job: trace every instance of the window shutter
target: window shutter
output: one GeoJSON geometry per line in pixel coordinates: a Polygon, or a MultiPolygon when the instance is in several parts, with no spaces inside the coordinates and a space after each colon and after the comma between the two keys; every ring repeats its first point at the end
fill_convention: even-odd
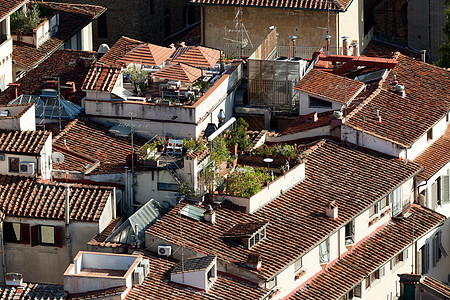
{"type": "Polygon", "coordinates": [[[20,234],[21,238],[20,242],[23,244],[29,244],[30,242],[30,229],[29,224],[23,223],[21,223],[20,226],[20,234]]]}
{"type": "Polygon", "coordinates": [[[425,201],[424,206],[428,208],[430,202],[430,198],[429,200],[430,196],[429,190],[427,187],[425,190],[425,198],[424,196],[425,201]]]}
{"type": "Polygon", "coordinates": [[[432,185],[432,189],[431,202],[431,209],[434,210],[436,209],[437,201],[437,192],[438,194],[437,188],[437,184],[435,181],[432,185]]]}
{"type": "Polygon", "coordinates": [[[430,260],[429,256],[430,250],[429,251],[430,246],[429,248],[429,243],[426,243],[426,249],[425,247],[426,252],[425,257],[425,272],[426,274],[429,270],[429,258],[430,260]]]}
{"type": "Polygon", "coordinates": [[[380,278],[385,276],[385,266],[382,266],[380,269],[380,278]]]}
{"type": "Polygon", "coordinates": [[[407,261],[405,260],[408,259],[408,249],[405,249],[403,253],[403,261],[407,261]]]}
{"type": "Polygon", "coordinates": [[[39,225],[34,225],[36,226],[31,226],[31,246],[33,247],[37,245],[39,245],[39,225]]]}
{"type": "Polygon", "coordinates": [[[436,234],[433,238],[432,245],[433,243],[432,247],[433,246],[432,248],[433,254],[432,256],[433,266],[437,266],[436,265],[438,258],[438,256],[437,251],[438,253],[437,240],[437,236],[436,234]]]}
{"type": "Polygon", "coordinates": [[[438,247],[445,259],[448,255],[447,252],[445,250],[442,245],[441,240],[441,232],[439,232],[438,235],[438,247]]]}
{"type": "Polygon", "coordinates": [[[361,283],[359,283],[356,287],[355,285],[354,292],[354,297],[358,297],[361,298],[362,294],[361,296],[362,292],[361,283]]]}
{"type": "Polygon", "coordinates": [[[417,256],[417,260],[416,273],[424,274],[423,273],[423,269],[424,271],[422,263],[423,257],[423,251],[424,247],[423,247],[418,251],[417,256]]]}
{"type": "Polygon", "coordinates": [[[442,175],[441,179],[442,183],[442,198],[441,198],[443,203],[449,203],[450,201],[450,176],[448,175],[442,175]]]}
{"type": "Polygon", "coordinates": [[[54,230],[54,236],[55,246],[61,248],[62,248],[63,240],[63,231],[61,227],[56,227],[55,225],[54,230]]]}

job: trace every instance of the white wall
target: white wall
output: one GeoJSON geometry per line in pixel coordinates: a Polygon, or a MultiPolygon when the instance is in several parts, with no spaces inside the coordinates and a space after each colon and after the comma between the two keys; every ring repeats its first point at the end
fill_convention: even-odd
{"type": "Polygon", "coordinates": [[[4,86],[0,86],[0,91],[2,91],[8,87],[8,84],[13,82],[14,80],[13,75],[12,60],[13,42],[11,37],[8,39],[0,45],[0,82],[4,82],[4,86]]]}
{"type": "MultiPolygon", "coordinates": [[[[363,42],[362,41],[362,37],[364,33],[364,22],[363,17],[364,13],[363,0],[353,0],[348,8],[346,12],[342,13],[343,12],[338,13],[338,23],[339,21],[337,41],[338,42],[342,48],[342,36],[348,36],[348,45],[350,46],[351,41],[355,40],[359,43],[363,42]]],[[[364,49],[366,45],[359,45],[362,46],[360,53],[364,49]]],[[[349,49],[348,55],[352,53],[349,49]]],[[[342,54],[342,52],[335,54],[342,54]]],[[[335,43],[336,41],[332,41],[335,43]]]]}

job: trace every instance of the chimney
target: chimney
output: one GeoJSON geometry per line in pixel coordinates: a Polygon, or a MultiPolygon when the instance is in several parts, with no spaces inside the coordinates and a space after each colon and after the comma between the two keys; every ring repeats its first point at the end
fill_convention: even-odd
{"type": "Polygon", "coordinates": [[[354,41],[356,42],[351,43],[352,49],[353,47],[353,51],[352,55],[355,56],[360,56],[358,44],[358,42],[354,41]]]}
{"type": "Polygon", "coordinates": [[[422,50],[420,51],[421,53],[421,58],[422,62],[426,62],[426,50],[422,50]]]}
{"type": "Polygon", "coordinates": [[[405,92],[405,88],[404,85],[400,84],[396,84],[395,87],[394,92],[400,96],[404,98],[405,98],[406,94],[405,92]]]}
{"type": "Polygon", "coordinates": [[[247,259],[246,266],[250,269],[254,270],[259,271],[262,269],[262,257],[260,254],[254,253],[250,253],[247,259]]]}
{"type": "Polygon", "coordinates": [[[215,212],[212,207],[211,205],[208,205],[204,214],[204,220],[209,223],[214,224],[215,222],[215,212]]]}
{"type": "Polygon", "coordinates": [[[18,273],[7,273],[5,277],[5,282],[7,286],[11,286],[20,287],[23,285],[23,279],[22,274],[18,273]]]}
{"type": "Polygon", "coordinates": [[[347,56],[348,54],[348,37],[346,36],[341,37],[342,39],[342,55],[347,56]]]}
{"type": "Polygon", "coordinates": [[[377,108],[377,112],[375,118],[374,117],[375,121],[376,121],[380,123],[381,123],[380,109],[379,111],[377,108]]]}
{"type": "Polygon", "coordinates": [[[325,47],[324,52],[328,52],[329,50],[330,44],[330,40],[331,36],[330,35],[326,35],[325,37],[324,35],[325,41],[325,47]]]}
{"type": "Polygon", "coordinates": [[[172,49],[176,49],[175,44],[173,43],[168,46],[172,49]]]}
{"type": "Polygon", "coordinates": [[[182,42],[181,41],[179,45],[181,46],[179,47],[186,47],[186,45],[184,41],[183,41],[182,42]]]}
{"type": "Polygon", "coordinates": [[[7,85],[12,87],[12,90],[10,92],[11,101],[12,100],[16,99],[18,96],[18,88],[20,87],[20,83],[11,83],[7,85]]]}
{"type": "Polygon", "coordinates": [[[295,58],[295,38],[296,40],[297,36],[291,36],[289,37],[290,39],[290,58],[291,60],[294,56],[295,58]]]}
{"type": "Polygon", "coordinates": [[[338,206],[336,202],[335,201],[331,201],[326,207],[326,216],[333,219],[337,219],[338,217],[338,206]]]}
{"type": "Polygon", "coordinates": [[[394,74],[393,76],[393,80],[391,84],[395,86],[398,84],[397,76],[394,74]]]}

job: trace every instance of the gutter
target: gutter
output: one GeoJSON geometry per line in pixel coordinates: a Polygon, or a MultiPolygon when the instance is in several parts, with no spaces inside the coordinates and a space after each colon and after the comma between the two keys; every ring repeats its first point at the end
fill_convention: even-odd
{"type": "MultiPolygon", "coordinates": [[[[280,9],[294,10],[305,11],[315,11],[328,12],[328,10],[329,9],[323,9],[303,8],[282,7],[264,6],[247,5],[243,4],[242,5],[234,4],[223,4],[203,3],[198,3],[190,1],[190,4],[196,5],[207,6],[218,6],[239,7],[237,6],[244,7],[259,8],[280,9]]],[[[332,12],[345,12],[347,11],[349,6],[352,4],[353,0],[347,5],[348,6],[344,9],[330,9],[329,11],[332,12]]]]}

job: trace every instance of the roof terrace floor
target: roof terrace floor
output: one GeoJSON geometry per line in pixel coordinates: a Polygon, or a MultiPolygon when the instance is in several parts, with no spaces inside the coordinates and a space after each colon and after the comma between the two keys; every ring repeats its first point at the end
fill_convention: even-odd
{"type": "Polygon", "coordinates": [[[120,270],[106,269],[88,268],[84,268],[80,271],[79,275],[95,276],[110,277],[123,277],[126,273],[129,270],[120,270]]]}

